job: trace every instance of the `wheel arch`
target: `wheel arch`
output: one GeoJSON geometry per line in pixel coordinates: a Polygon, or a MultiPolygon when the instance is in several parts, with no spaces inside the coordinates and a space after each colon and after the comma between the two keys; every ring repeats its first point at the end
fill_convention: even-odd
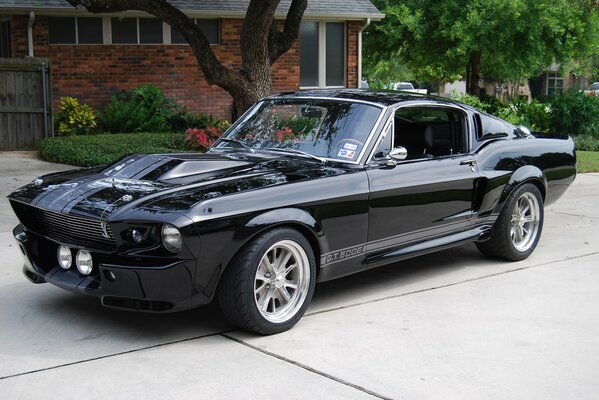
{"type": "Polygon", "coordinates": [[[234,236],[235,240],[239,244],[232,255],[227,261],[223,271],[227,268],[230,263],[241,250],[257,236],[271,229],[286,227],[299,231],[306,239],[309,243],[313,251],[316,262],[316,269],[319,270],[320,266],[320,256],[328,247],[321,225],[308,211],[297,208],[282,208],[265,212],[254,216],[243,224],[237,231],[234,236]]]}
{"type": "Polygon", "coordinates": [[[500,201],[498,203],[497,213],[502,210],[509,195],[522,185],[528,183],[535,185],[541,194],[543,201],[545,201],[547,190],[547,180],[542,170],[535,166],[529,165],[518,168],[513,174],[512,174],[509,181],[505,186],[500,197],[500,201]]]}

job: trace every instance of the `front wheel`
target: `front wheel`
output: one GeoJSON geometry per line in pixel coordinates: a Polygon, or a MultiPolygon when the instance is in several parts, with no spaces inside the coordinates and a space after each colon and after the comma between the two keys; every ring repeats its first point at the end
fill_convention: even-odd
{"type": "Polygon", "coordinates": [[[312,249],[305,237],[295,230],[286,228],[278,228],[266,232],[257,237],[236,256],[225,272],[219,284],[218,297],[223,311],[230,321],[242,328],[262,334],[273,334],[287,330],[294,326],[303,315],[311,299],[315,285],[315,261],[312,249]]]}
{"type": "Polygon", "coordinates": [[[493,232],[490,239],[484,242],[476,243],[477,248],[484,254],[494,257],[514,261],[523,260],[529,256],[535,249],[540,238],[544,220],[543,199],[537,187],[531,183],[520,186],[509,197],[495,224],[493,232]]]}

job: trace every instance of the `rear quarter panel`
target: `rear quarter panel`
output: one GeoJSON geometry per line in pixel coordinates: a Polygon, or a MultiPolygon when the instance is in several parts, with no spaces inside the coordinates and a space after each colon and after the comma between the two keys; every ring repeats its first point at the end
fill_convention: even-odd
{"type": "Polygon", "coordinates": [[[546,138],[525,139],[520,137],[493,141],[481,147],[477,152],[481,180],[479,184],[479,218],[498,214],[501,210],[506,199],[515,188],[525,182],[532,182],[538,186],[543,195],[545,205],[551,204],[560,198],[575,178],[576,172],[576,160],[574,144],[571,138],[562,139],[546,138]]]}

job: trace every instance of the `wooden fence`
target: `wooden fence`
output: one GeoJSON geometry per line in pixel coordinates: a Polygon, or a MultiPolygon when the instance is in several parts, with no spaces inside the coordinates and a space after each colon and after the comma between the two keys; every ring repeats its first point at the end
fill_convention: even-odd
{"type": "Polygon", "coordinates": [[[13,58],[0,58],[0,150],[14,150],[33,149],[43,137],[49,137],[53,135],[50,71],[48,60],[36,58],[17,59],[13,58]]]}

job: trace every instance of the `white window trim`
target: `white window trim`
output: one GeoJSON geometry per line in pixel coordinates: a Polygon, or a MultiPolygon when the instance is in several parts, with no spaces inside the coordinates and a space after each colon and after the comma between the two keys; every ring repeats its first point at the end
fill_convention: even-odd
{"type": "Polygon", "coordinates": [[[106,45],[112,44],[112,36],[111,21],[111,17],[105,16],[101,18],[103,18],[103,44],[106,45]]]}
{"type": "Polygon", "coordinates": [[[330,20],[306,20],[310,22],[318,22],[318,63],[319,67],[318,74],[318,86],[299,86],[300,91],[301,90],[320,89],[325,88],[333,89],[338,88],[345,88],[347,85],[347,45],[348,41],[347,32],[347,25],[346,21],[330,20]],[[343,53],[344,75],[344,85],[338,86],[326,85],[326,22],[343,23],[344,29],[344,46],[343,53]]]}
{"type": "Polygon", "coordinates": [[[171,29],[170,25],[163,21],[162,25],[163,29],[163,44],[171,44],[171,29]]]}
{"type": "MultiPolygon", "coordinates": [[[[563,93],[565,78],[562,76],[558,74],[560,73],[553,71],[549,71],[547,72],[546,73],[546,79],[547,79],[545,87],[545,95],[549,95],[549,91],[550,87],[549,82],[552,81],[557,82],[559,79],[562,83],[562,87],[560,88],[563,93]]],[[[553,89],[557,89],[555,86],[553,89]]]]}

